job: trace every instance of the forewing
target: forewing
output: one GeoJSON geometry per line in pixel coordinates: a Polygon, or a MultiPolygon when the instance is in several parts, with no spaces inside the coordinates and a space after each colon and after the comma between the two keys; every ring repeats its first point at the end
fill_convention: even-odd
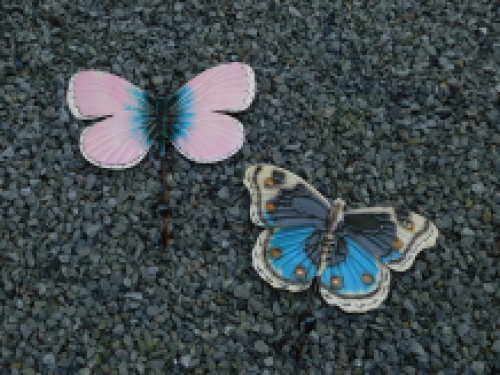
{"type": "Polygon", "coordinates": [[[170,105],[170,112],[172,120],[172,133],[171,140],[174,145],[186,158],[199,163],[214,163],[225,159],[235,154],[242,146],[244,139],[244,132],[242,124],[233,117],[217,112],[236,112],[244,110],[251,104],[255,95],[255,80],[253,70],[247,65],[239,63],[229,63],[220,65],[205,71],[191,80],[172,97],[170,105]]]}
{"type": "Polygon", "coordinates": [[[306,224],[325,231],[330,204],[319,192],[301,178],[286,170],[275,166],[262,164],[249,167],[245,173],[244,182],[249,191],[251,196],[250,217],[255,224],[267,227],[287,227],[306,224]]]}
{"type": "Polygon", "coordinates": [[[76,73],[72,76],[69,82],[67,94],[68,105],[74,116],[80,119],[90,119],[108,116],[124,110],[126,105],[132,105],[137,100],[145,98],[145,93],[134,85],[122,78],[115,75],[100,71],[92,70],[87,70],[76,73]]]}
{"type": "Polygon", "coordinates": [[[205,71],[193,78],[174,95],[172,106],[175,109],[191,113],[210,112],[216,111],[229,112],[238,112],[247,109],[253,100],[255,95],[255,78],[254,73],[251,67],[245,64],[234,62],[233,63],[221,64],[205,71]]]}
{"type": "Polygon", "coordinates": [[[83,156],[91,163],[102,168],[115,169],[122,169],[130,167],[141,161],[145,156],[152,142],[152,137],[154,130],[154,118],[151,106],[145,93],[127,81],[119,77],[108,73],[97,71],[83,71],[74,75],[70,80],[67,95],[68,105],[75,117],[82,119],[106,118],[83,130],[80,139],[80,149],[83,156]]]}

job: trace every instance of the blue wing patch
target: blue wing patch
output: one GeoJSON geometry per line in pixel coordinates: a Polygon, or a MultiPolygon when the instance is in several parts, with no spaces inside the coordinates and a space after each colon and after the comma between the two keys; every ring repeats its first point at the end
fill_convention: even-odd
{"type": "Polygon", "coordinates": [[[376,287],[376,280],[379,276],[379,267],[375,258],[348,236],[344,238],[348,250],[344,261],[335,265],[330,266],[325,269],[321,277],[321,282],[329,287],[334,283],[336,293],[360,294],[364,294],[368,293],[376,287]],[[362,276],[365,275],[364,282],[362,276]]]}
{"type": "Polygon", "coordinates": [[[269,165],[255,165],[246,170],[244,182],[251,195],[250,217],[254,222],[267,228],[260,235],[253,250],[253,266],[261,277],[274,287],[291,291],[300,291],[306,289],[320,270],[322,245],[325,237],[330,203],[313,188],[300,178],[285,170],[269,165]]]}
{"type": "Polygon", "coordinates": [[[380,305],[387,296],[390,282],[390,273],[387,267],[382,266],[380,262],[387,262],[392,259],[399,257],[400,253],[392,250],[389,255],[377,259],[376,255],[348,235],[338,235],[337,239],[332,245],[330,252],[334,257],[327,262],[326,267],[321,276],[321,294],[328,303],[337,305],[347,312],[361,312],[370,310],[380,305]]]}
{"type": "Polygon", "coordinates": [[[273,234],[268,244],[268,249],[269,263],[272,269],[279,274],[285,279],[292,280],[296,282],[301,282],[304,278],[309,280],[317,274],[317,268],[309,258],[305,248],[306,240],[314,231],[313,227],[303,226],[305,227],[286,228],[280,229],[273,234]],[[299,266],[303,267],[306,273],[303,277],[299,277],[294,273],[299,266]],[[273,258],[272,249],[279,250],[280,256],[273,258]]]}
{"type": "Polygon", "coordinates": [[[380,260],[381,261],[386,264],[390,262],[391,261],[400,259],[402,256],[401,252],[394,250],[388,255],[384,257],[381,257],[380,260]]]}
{"type": "Polygon", "coordinates": [[[274,287],[294,291],[298,291],[306,289],[318,272],[320,262],[321,250],[321,245],[323,238],[323,233],[316,230],[313,226],[305,225],[263,231],[259,237],[253,251],[253,264],[260,276],[274,287]]]}

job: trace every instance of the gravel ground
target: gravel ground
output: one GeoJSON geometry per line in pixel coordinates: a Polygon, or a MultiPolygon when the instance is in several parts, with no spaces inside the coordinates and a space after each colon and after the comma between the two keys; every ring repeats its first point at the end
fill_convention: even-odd
{"type": "Polygon", "coordinates": [[[0,307],[0,374],[344,374],[500,374],[500,204],[499,193],[500,159],[500,9],[491,1],[336,1],[286,2],[282,0],[220,0],[207,7],[200,0],[173,4],[160,1],[33,1],[24,6],[18,1],[3,1],[0,7],[0,178],[0,307]],[[348,207],[404,204],[434,221],[442,233],[437,246],[422,253],[409,271],[395,276],[411,293],[394,284],[384,307],[365,314],[348,314],[315,298],[317,329],[310,334],[302,359],[295,363],[290,348],[298,336],[295,316],[305,308],[308,295],[275,291],[259,278],[251,265],[251,250],[260,230],[249,221],[249,200],[241,180],[247,166],[259,162],[273,163],[304,176],[326,196],[346,199],[348,207]],[[256,71],[257,97],[250,109],[237,117],[245,124],[246,144],[236,156],[216,165],[195,165],[173,151],[169,154],[174,241],[166,251],[160,249],[158,224],[152,210],[160,191],[160,164],[156,151],[130,171],[109,171],[96,168],[82,158],[77,145],[83,122],[74,120],[64,101],[68,78],[79,69],[92,68],[112,72],[153,93],[170,93],[206,68],[228,60],[249,63],[256,71]]]}

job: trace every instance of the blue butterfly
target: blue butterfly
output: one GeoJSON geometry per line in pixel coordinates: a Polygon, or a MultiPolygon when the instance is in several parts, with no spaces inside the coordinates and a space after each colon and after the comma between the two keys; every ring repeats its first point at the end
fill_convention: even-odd
{"type": "Polygon", "coordinates": [[[253,222],[266,228],[259,236],[252,253],[254,267],[260,276],[275,288],[296,292],[306,290],[316,277],[321,295],[327,303],[338,306],[346,312],[364,312],[378,307],[387,297],[390,284],[390,269],[399,272],[405,271],[412,266],[418,253],[424,249],[434,246],[438,235],[438,230],[432,222],[417,214],[389,207],[371,207],[344,212],[344,202],[338,198],[332,204],[301,178],[286,170],[270,165],[253,165],[247,169],[244,182],[251,195],[250,215],[253,222]]]}

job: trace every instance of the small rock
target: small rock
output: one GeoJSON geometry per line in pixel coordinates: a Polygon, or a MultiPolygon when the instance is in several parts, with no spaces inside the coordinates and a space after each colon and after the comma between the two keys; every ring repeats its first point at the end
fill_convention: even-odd
{"type": "Polygon", "coordinates": [[[424,349],[421,344],[414,340],[412,343],[411,347],[411,351],[415,354],[419,356],[426,356],[426,353],[424,349]]]}
{"type": "Polygon", "coordinates": [[[386,188],[391,191],[395,189],[395,182],[392,180],[387,180],[385,183],[386,188]]]}
{"type": "Polygon", "coordinates": [[[457,332],[459,336],[463,336],[467,334],[468,333],[470,329],[469,325],[465,324],[459,324],[457,328],[457,332]]]}
{"type": "Polygon", "coordinates": [[[472,229],[468,228],[464,228],[461,233],[463,237],[464,236],[474,236],[475,232],[472,229]]]}
{"type": "Polygon", "coordinates": [[[136,292],[129,292],[131,293],[127,293],[123,296],[126,298],[129,298],[138,300],[142,300],[142,293],[136,292]]]}
{"type": "Polygon", "coordinates": [[[163,77],[161,76],[153,76],[151,79],[152,83],[156,86],[156,85],[160,85],[163,84],[163,77]]]}
{"type": "Polygon", "coordinates": [[[496,340],[493,344],[491,348],[492,351],[498,353],[500,353],[500,340],[496,340]]]}
{"type": "Polygon", "coordinates": [[[49,366],[51,366],[55,365],[55,358],[54,354],[50,353],[43,355],[43,363],[49,366]]]}
{"type": "Polygon", "coordinates": [[[228,199],[229,197],[229,190],[227,186],[223,186],[219,191],[218,193],[218,197],[222,199],[228,199]]]}
{"type": "Polygon", "coordinates": [[[184,367],[189,367],[191,362],[191,358],[190,355],[185,355],[181,357],[180,362],[184,367]]]}
{"type": "Polygon", "coordinates": [[[282,314],[280,306],[278,302],[276,301],[274,301],[273,304],[273,311],[274,315],[279,316],[283,315],[282,314]]]}
{"type": "Polygon", "coordinates": [[[483,289],[484,289],[486,293],[491,294],[495,293],[496,289],[494,285],[495,284],[489,283],[484,283],[483,285],[483,289]]]}
{"type": "Polygon", "coordinates": [[[477,194],[482,194],[484,192],[485,188],[484,184],[480,182],[476,183],[471,186],[472,191],[473,191],[477,194]]]}
{"type": "Polygon", "coordinates": [[[93,237],[98,233],[101,228],[101,225],[97,224],[93,224],[95,225],[90,225],[86,226],[85,231],[86,235],[92,238],[93,237]]]}
{"type": "Polygon", "coordinates": [[[471,369],[474,373],[479,374],[484,374],[485,365],[484,362],[480,361],[474,361],[473,363],[472,361],[471,369]]]}
{"type": "Polygon", "coordinates": [[[247,285],[236,285],[234,289],[234,296],[238,298],[247,299],[251,298],[250,297],[250,288],[247,287],[247,285]]]}
{"type": "Polygon", "coordinates": [[[267,353],[269,350],[269,348],[267,344],[260,340],[259,340],[255,343],[254,347],[257,352],[262,353],[267,353]]]}

